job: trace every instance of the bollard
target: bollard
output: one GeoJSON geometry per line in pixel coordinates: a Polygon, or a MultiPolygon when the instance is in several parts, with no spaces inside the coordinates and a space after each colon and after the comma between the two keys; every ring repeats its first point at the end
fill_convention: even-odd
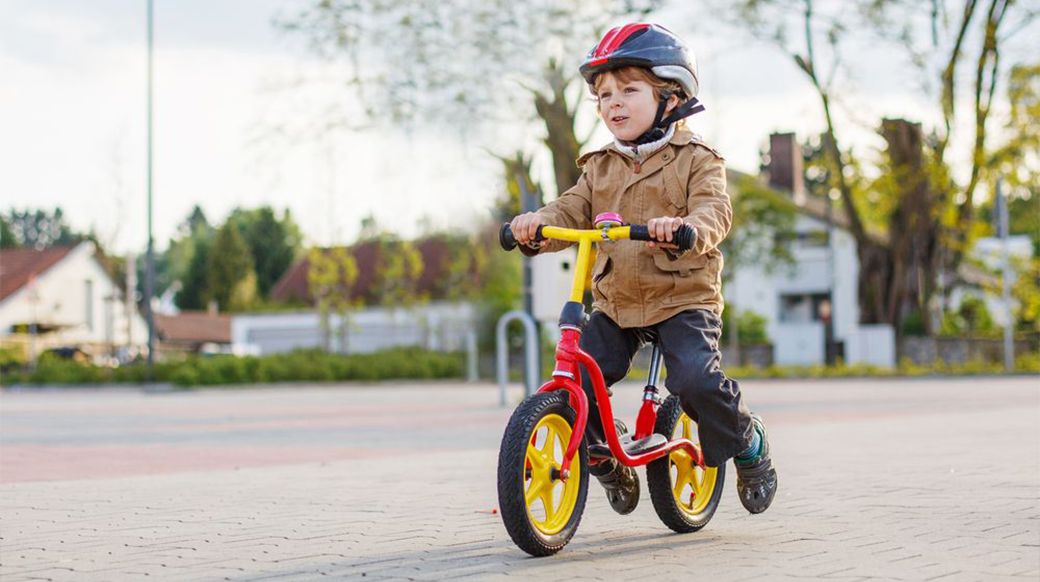
{"type": "Polygon", "coordinates": [[[508,323],[514,320],[519,320],[523,323],[525,330],[525,396],[529,396],[535,393],[538,374],[537,364],[538,358],[539,340],[535,323],[530,314],[520,310],[516,310],[505,313],[496,323],[496,372],[500,393],[500,406],[507,406],[508,356],[507,358],[506,330],[508,323]]]}
{"type": "Polygon", "coordinates": [[[476,332],[472,330],[468,330],[465,337],[467,357],[467,381],[473,383],[478,381],[478,359],[477,336],[476,332]]]}

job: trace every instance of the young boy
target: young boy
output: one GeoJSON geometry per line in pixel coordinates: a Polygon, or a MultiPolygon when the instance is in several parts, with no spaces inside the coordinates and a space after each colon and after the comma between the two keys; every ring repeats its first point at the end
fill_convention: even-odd
{"type": "MultiPolygon", "coordinates": [[[[632,224],[646,223],[657,243],[600,245],[593,271],[593,310],[579,343],[599,363],[608,387],[626,377],[636,350],[649,341],[658,341],[668,371],[667,388],[678,395],[684,412],[697,422],[706,465],[718,466],[735,457],[738,492],[743,506],[753,514],[768,509],[778,485],[762,420],[747,411],[737,382],[727,377],[720,368],[722,254],[718,247],[728,233],[732,216],[722,157],[686,129],[682,119],[704,108],[697,102],[698,80],[694,58],[679,38],[659,25],[634,23],[612,29],[588,55],[579,69],[598,103],[598,113],[615,139],[612,144],[577,159],[584,172],[576,185],[539,210],[514,217],[510,228],[527,253],[562,250],[569,243],[553,241],[532,248],[537,227],[544,224],[581,229],[593,228],[592,217],[604,212],[617,212],[632,224]],[[693,248],[681,254],[671,242],[674,231],[685,222],[693,227],[696,235],[693,248]]],[[[632,512],[638,499],[638,478],[634,470],[611,458],[590,468],[606,490],[611,506],[620,513],[632,512]]],[[[586,439],[589,444],[605,441],[588,374],[583,369],[582,382],[591,403],[586,439]]]]}

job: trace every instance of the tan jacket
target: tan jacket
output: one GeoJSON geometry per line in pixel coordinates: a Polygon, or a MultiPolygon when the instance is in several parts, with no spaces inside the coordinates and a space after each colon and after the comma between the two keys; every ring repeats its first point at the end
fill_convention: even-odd
{"type": "MultiPolygon", "coordinates": [[[[582,229],[593,228],[592,219],[601,212],[617,212],[629,224],[645,224],[649,219],[664,216],[681,217],[697,229],[695,248],[684,254],[648,248],[644,242],[624,241],[601,243],[593,269],[593,308],[601,310],[623,328],[651,326],[689,308],[709,309],[721,315],[723,304],[721,289],[722,254],[717,247],[730,232],[732,209],[727,191],[723,158],[686,129],[679,129],[665,146],[648,156],[637,170],[635,161],[622,153],[613,144],[581,156],[577,162],[583,173],[577,184],[538,211],[548,225],[582,229]]],[[[550,241],[541,251],[558,251],[572,244],[561,241],[550,241]]]]}

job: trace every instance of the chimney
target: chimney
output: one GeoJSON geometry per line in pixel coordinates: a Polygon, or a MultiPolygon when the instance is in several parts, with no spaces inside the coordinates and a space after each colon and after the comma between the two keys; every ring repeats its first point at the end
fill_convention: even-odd
{"type": "Polygon", "coordinates": [[[769,175],[769,186],[789,193],[795,203],[800,205],[805,202],[804,174],[802,154],[794,133],[770,133],[769,162],[767,170],[769,175]]]}
{"type": "Polygon", "coordinates": [[[217,316],[219,313],[218,302],[215,300],[209,300],[207,307],[207,311],[208,315],[213,316],[217,316]]]}

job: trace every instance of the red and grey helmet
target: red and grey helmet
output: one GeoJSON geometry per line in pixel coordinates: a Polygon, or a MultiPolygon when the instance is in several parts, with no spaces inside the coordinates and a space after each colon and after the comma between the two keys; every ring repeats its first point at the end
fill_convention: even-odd
{"type": "Polygon", "coordinates": [[[644,23],[631,23],[611,29],[587,55],[579,70],[586,82],[593,85],[596,75],[605,71],[627,66],[636,66],[649,69],[658,77],[678,82],[689,100],[698,95],[699,86],[695,56],[678,37],[660,25],[644,23]]]}

